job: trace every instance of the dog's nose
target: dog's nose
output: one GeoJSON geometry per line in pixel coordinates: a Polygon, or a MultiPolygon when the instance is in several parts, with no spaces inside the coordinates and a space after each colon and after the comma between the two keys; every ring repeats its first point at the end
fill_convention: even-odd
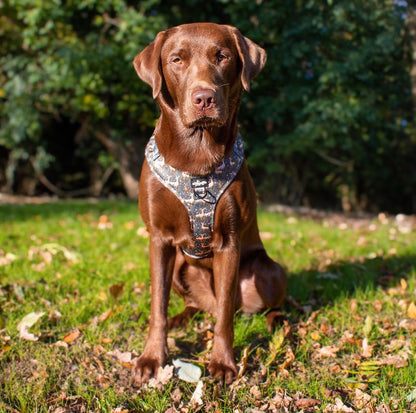
{"type": "Polygon", "coordinates": [[[196,89],[192,94],[192,102],[199,110],[208,109],[214,107],[216,102],[215,95],[214,91],[207,89],[196,89]]]}

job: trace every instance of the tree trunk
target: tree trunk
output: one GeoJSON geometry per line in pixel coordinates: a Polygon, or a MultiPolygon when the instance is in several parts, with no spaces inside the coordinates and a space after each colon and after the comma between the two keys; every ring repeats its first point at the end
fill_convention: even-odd
{"type": "Polygon", "coordinates": [[[140,140],[129,145],[126,145],[121,142],[116,142],[110,139],[107,134],[101,131],[93,131],[95,136],[107,149],[112,156],[118,161],[120,169],[120,173],[127,196],[131,199],[138,199],[138,185],[141,165],[142,163],[142,157],[139,155],[140,151],[140,140]]]}

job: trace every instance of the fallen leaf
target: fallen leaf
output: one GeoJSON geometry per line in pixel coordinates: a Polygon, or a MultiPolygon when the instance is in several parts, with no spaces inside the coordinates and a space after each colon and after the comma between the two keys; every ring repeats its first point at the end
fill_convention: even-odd
{"type": "Polygon", "coordinates": [[[37,256],[41,258],[44,264],[50,264],[52,261],[52,257],[56,255],[61,252],[66,260],[72,263],[76,263],[80,261],[80,254],[74,252],[63,246],[56,243],[49,243],[43,245],[39,247],[31,247],[28,252],[28,256],[31,261],[37,256]]]}
{"type": "Polygon", "coordinates": [[[144,227],[139,227],[137,231],[137,235],[141,236],[143,238],[148,238],[149,236],[149,234],[146,228],[144,227]]]}
{"type": "Polygon", "coordinates": [[[322,401],[320,400],[308,398],[302,398],[300,399],[295,401],[294,405],[295,404],[297,408],[302,410],[304,409],[308,409],[316,406],[322,403],[322,401]]]}
{"type": "Polygon", "coordinates": [[[116,349],[115,350],[109,351],[107,354],[111,356],[115,359],[121,363],[125,363],[128,364],[132,362],[132,353],[127,351],[128,352],[121,352],[120,350],[116,349]]]}
{"type": "Polygon", "coordinates": [[[111,229],[113,227],[113,223],[110,220],[107,215],[101,215],[98,220],[97,228],[101,230],[111,229]]]}
{"type": "Polygon", "coordinates": [[[262,231],[261,233],[260,231],[260,236],[262,240],[269,240],[273,238],[274,236],[274,234],[270,232],[266,232],[262,231]]]}
{"type": "Polygon", "coordinates": [[[319,331],[316,331],[316,330],[311,333],[311,338],[316,341],[319,341],[321,339],[321,335],[320,335],[319,331]]]}
{"type": "Polygon", "coordinates": [[[76,339],[80,337],[81,333],[79,329],[76,329],[68,333],[63,337],[62,341],[68,344],[72,344],[76,339]]]}
{"type": "Polygon", "coordinates": [[[115,284],[111,286],[110,286],[109,290],[112,297],[116,300],[118,300],[121,296],[123,293],[125,289],[125,284],[123,283],[119,283],[121,284],[115,284]]]}
{"type": "Polygon", "coordinates": [[[336,413],[357,413],[353,409],[345,405],[340,398],[336,398],[335,400],[335,404],[329,404],[325,407],[324,412],[327,413],[331,412],[336,413]]]}
{"type": "Polygon", "coordinates": [[[61,340],[58,340],[58,341],[52,344],[52,346],[57,347],[68,348],[68,343],[65,342],[61,340]]]}
{"type": "Polygon", "coordinates": [[[0,254],[0,266],[3,266],[11,264],[13,261],[17,259],[17,256],[11,253],[6,253],[4,256],[0,254]]]}
{"type": "Polygon", "coordinates": [[[112,409],[111,412],[112,413],[129,413],[129,410],[122,407],[117,407],[116,409],[112,409]]]}
{"type": "Polygon", "coordinates": [[[410,403],[415,401],[416,399],[416,389],[413,389],[406,397],[405,399],[407,403],[410,403]]]}
{"type": "Polygon", "coordinates": [[[282,371],[287,369],[295,360],[295,356],[291,347],[289,345],[288,347],[285,355],[285,359],[283,363],[279,366],[279,369],[282,373],[282,371]]]}
{"type": "Polygon", "coordinates": [[[416,319],[403,319],[405,320],[401,320],[399,324],[399,327],[411,332],[416,331],[416,319]]]}
{"type": "Polygon", "coordinates": [[[203,399],[202,401],[203,391],[203,384],[202,380],[199,380],[195,390],[191,398],[190,402],[191,406],[194,406],[198,405],[199,406],[203,405],[203,399]]]}
{"type": "Polygon", "coordinates": [[[363,333],[365,337],[369,336],[373,327],[373,320],[371,316],[367,315],[365,319],[363,330],[363,333]]]}
{"type": "Polygon", "coordinates": [[[134,221],[128,221],[130,222],[126,222],[124,225],[125,228],[129,230],[131,230],[135,228],[136,224],[134,221]]]}
{"type": "Polygon", "coordinates": [[[101,323],[107,320],[110,316],[112,312],[112,309],[110,309],[100,315],[98,318],[98,322],[101,323]]]}
{"type": "Polygon", "coordinates": [[[372,357],[372,353],[373,351],[374,345],[369,345],[367,336],[363,341],[362,344],[361,354],[363,358],[368,358],[372,357]]]}
{"type": "Polygon", "coordinates": [[[29,329],[42,318],[45,314],[44,312],[33,312],[28,314],[21,320],[17,326],[17,328],[19,332],[19,337],[25,340],[30,341],[36,341],[40,338],[39,337],[31,333],[29,333],[29,329]]]}
{"type": "Polygon", "coordinates": [[[247,365],[248,358],[249,354],[249,351],[251,347],[249,344],[244,350],[242,358],[239,364],[239,371],[237,377],[237,379],[242,377],[246,369],[247,365]]]}
{"type": "Polygon", "coordinates": [[[380,360],[379,361],[381,365],[392,365],[396,368],[400,368],[407,367],[408,365],[408,357],[407,353],[402,353],[402,355],[394,355],[388,356],[380,360]]]}
{"type": "Polygon", "coordinates": [[[407,313],[408,317],[412,319],[416,319],[416,306],[414,302],[412,302],[409,307],[408,306],[407,313]]]}
{"type": "Polygon", "coordinates": [[[167,365],[164,367],[159,367],[156,377],[153,378],[149,380],[148,386],[151,388],[155,388],[160,389],[164,386],[169,383],[173,376],[173,372],[174,368],[172,365],[167,365]]]}
{"type": "Polygon", "coordinates": [[[274,333],[274,334],[270,342],[269,351],[269,355],[266,361],[265,366],[269,366],[273,363],[280,353],[286,336],[285,328],[281,328],[281,329],[274,333]]]}
{"type": "Polygon", "coordinates": [[[193,364],[184,362],[178,359],[174,359],[176,360],[173,360],[173,365],[178,369],[177,374],[179,378],[180,379],[187,382],[192,383],[196,383],[198,382],[200,378],[202,373],[201,369],[197,366],[193,364]]]}
{"type": "Polygon", "coordinates": [[[359,389],[355,389],[354,400],[354,406],[360,410],[369,407],[376,402],[375,398],[359,389]]]}
{"type": "Polygon", "coordinates": [[[321,348],[320,348],[315,352],[314,357],[315,358],[319,360],[321,358],[335,358],[337,354],[337,353],[340,349],[338,347],[334,346],[325,346],[321,348]]]}

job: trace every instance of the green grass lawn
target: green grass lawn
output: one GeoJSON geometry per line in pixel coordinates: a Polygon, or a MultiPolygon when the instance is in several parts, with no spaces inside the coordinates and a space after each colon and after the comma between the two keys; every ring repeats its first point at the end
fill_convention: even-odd
{"type": "MultiPolygon", "coordinates": [[[[270,333],[263,313],[250,317],[238,313],[235,324],[235,355],[244,372],[232,386],[224,387],[212,381],[205,370],[212,338],[213,320],[206,315],[199,315],[183,330],[174,330],[169,334],[170,365],[175,358],[194,360],[203,370],[203,405],[190,401],[197,385],[174,378],[138,389],[131,386],[130,368],[143,347],[148,325],[150,302],[148,267],[148,242],[135,203],[119,201],[90,203],[73,201],[34,205],[0,205],[0,412],[185,412],[202,411],[225,412],[336,411],[387,412],[416,410],[416,249],[415,222],[402,217],[377,217],[373,219],[355,220],[332,216],[318,220],[259,211],[259,223],[268,253],[286,268],[289,276],[288,298],[282,310],[284,317],[270,333]],[[25,316],[35,312],[43,313],[32,326],[23,332],[20,322],[25,316]]],[[[182,309],[182,302],[172,294],[169,312],[173,315],[182,309]]]]}

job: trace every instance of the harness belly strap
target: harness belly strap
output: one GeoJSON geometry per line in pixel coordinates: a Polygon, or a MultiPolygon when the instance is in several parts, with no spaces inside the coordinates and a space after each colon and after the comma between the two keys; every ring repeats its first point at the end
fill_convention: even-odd
{"type": "Polygon", "coordinates": [[[225,158],[214,171],[206,175],[193,175],[175,168],[165,163],[163,156],[159,152],[154,136],[151,137],[146,147],[145,154],[150,169],[160,182],[175,194],[185,207],[188,212],[193,241],[193,245],[187,248],[182,248],[183,252],[192,258],[205,258],[212,255],[211,245],[216,206],[223,193],[233,181],[240,169],[244,159],[244,144],[240,134],[238,135],[231,154],[225,158]]]}

